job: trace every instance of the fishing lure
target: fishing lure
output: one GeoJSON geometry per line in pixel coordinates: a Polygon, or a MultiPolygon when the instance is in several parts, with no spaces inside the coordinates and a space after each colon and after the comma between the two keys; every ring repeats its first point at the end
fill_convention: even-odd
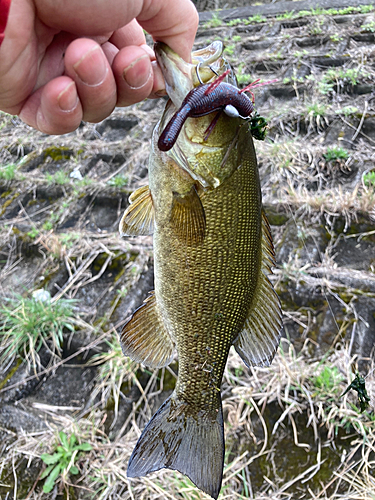
{"type": "Polygon", "coordinates": [[[215,126],[222,111],[232,117],[240,117],[245,119],[249,118],[254,110],[253,101],[244,92],[248,91],[257,81],[250,84],[242,90],[228,83],[223,82],[223,80],[231,70],[227,70],[213,82],[196,87],[189,92],[183,101],[181,106],[170,120],[160,136],[158,142],[158,146],[161,151],[168,151],[173,147],[186,120],[189,117],[197,118],[216,111],[219,111],[205,132],[205,141],[215,126]]]}

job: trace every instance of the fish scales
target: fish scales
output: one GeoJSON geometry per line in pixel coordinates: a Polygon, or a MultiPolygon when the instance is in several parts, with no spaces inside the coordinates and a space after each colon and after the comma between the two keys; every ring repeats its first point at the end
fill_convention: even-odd
{"type": "MultiPolygon", "coordinates": [[[[124,326],[121,336],[123,352],[135,360],[154,368],[169,365],[177,349],[179,364],[178,380],[172,395],[165,401],[146,426],[134,449],[128,465],[128,477],[138,477],[163,468],[175,469],[186,475],[201,489],[216,499],[221,487],[224,459],[224,434],[220,387],[230,347],[234,346],[246,365],[269,366],[278,346],[282,324],[279,300],[267,277],[275,260],[269,225],[263,213],[256,155],[249,127],[241,118],[221,114],[213,119],[211,114],[197,118],[186,118],[177,136],[172,137],[174,146],[167,153],[158,149],[158,141],[168,120],[178,119],[180,106],[187,92],[194,98],[194,75],[198,64],[207,81],[216,73],[224,73],[227,66],[221,55],[222,50],[216,43],[193,54],[193,65],[188,65],[166,46],[158,44],[156,54],[164,75],[171,100],[153,134],[149,166],[149,185],[139,189],[130,196],[130,203],[120,223],[120,233],[130,235],[154,234],[154,259],[155,289],[124,326]]],[[[199,99],[195,99],[196,108],[199,112],[199,99]]],[[[221,80],[212,83],[216,89],[221,80]]]]}
{"type": "MultiPolygon", "coordinates": [[[[179,374],[176,392],[183,394],[183,399],[201,405],[200,390],[207,392],[206,385],[213,379],[217,380],[215,387],[220,385],[229,349],[239,332],[247,315],[256,286],[260,268],[260,218],[261,205],[257,167],[249,154],[242,162],[241,166],[228,181],[216,189],[205,193],[201,198],[207,221],[206,234],[203,244],[196,246],[182,245],[179,237],[175,235],[170,223],[154,232],[155,272],[155,289],[161,309],[167,317],[178,343],[179,361],[179,374]],[[215,364],[209,376],[207,364],[211,367],[214,360],[215,364]],[[196,370],[194,380],[191,380],[191,370],[196,370]]],[[[153,176],[157,174],[159,182],[166,182],[153,166],[150,170],[150,188],[153,193],[153,176]]],[[[245,141],[248,132],[244,128],[242,135],[245,141]]],[[[152,199],[158,207],[157,193],[152,199]]]]}

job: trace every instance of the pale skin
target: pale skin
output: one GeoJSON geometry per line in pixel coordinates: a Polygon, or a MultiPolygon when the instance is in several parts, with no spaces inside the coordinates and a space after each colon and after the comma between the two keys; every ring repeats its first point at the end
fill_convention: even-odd
{"type": "Polygon", "coordinates": [[[12,0],[4,40],[0,48],[0,110],[19,116],[24,122],[41,131],[50,134],[63,134],[75,130],[81,121],[98,122],[110,115],[115,106],[128,106],[149,97],[156,97],[165,94],[164,80],[151,49],[147,46],[143,29],[152,35],[155,40],[164,42],[186,60],[190,60],[190,55],[198,23],[198,15],[193,4],[187,0],[12,0]]]}

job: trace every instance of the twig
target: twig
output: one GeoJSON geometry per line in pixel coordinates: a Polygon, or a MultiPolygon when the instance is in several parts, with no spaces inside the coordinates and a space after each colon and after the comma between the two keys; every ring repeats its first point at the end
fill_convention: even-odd
{"type": "Polygon", "coordinates": [[[264,433],[264,443],[260,452],[259,451],[259,455],[263,454],[267,446],[268,442],[268,431],[266,423],[257,405],[254,400],[250,396],[249,401],[252,405],[257,413],[263,427],[264,433]]]}
{"type": "MultiPolygon", "coordinates": [[[[351,123],[347,121],[341,116],[340,115],[341,120],[347,125],[351,128],[355,130],[357,130],[351,123]]],[[[374,144],[375,144],[375,141],[361,131],[358,132],[369,141],[374,144]]]]}
{"type": "Polygon", "coordinates": [[[69,277],[69,279],[65,285],[60,291],[59,293],[54,296],[51,300],[51,303],[53,303],[60,299],[73,285],[78,279],[81,275],[94,261],[97,257],[99,253],[97,251],[95,252],[91,252],[88,257],[81,265],[71,279],[69,277]]]}
{"type": "MultiPolygon", "coordinates": [[[[31,496],[36,487],[36,486],[39,481],[43,471],[44,471],[46,467],[43,467],[40,471],[30,491],[26,497],[25,496],[25,500],[28,500],[31,496]]],[[[17,496],[13,497],[16,498],[16,497],[17,496]]]]}
{"type": "Polygon", "coordinates": [[[361,129],[364,122],[365,116],[367,112],[368,105],[368,101],[365,101],[364,110],[359,124],[358,127],[351,140],[354,141],[357,137],[360,132],[361,129]]]}

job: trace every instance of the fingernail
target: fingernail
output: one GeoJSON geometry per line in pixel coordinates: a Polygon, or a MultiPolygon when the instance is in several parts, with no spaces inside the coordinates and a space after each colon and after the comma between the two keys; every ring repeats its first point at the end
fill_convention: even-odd
{"type": "Polygon", "coordinates": [[[71,111],[77,106],[78,102],[78,96],[75,87],[75,83],[71,82],[63,91],[61,91],[57,98],[58,104],[62,111],[71,111]]]}
{"type": "Polygon", "coordinates": [[[104,55],[99,47],[94,47],[81,58],[78,62],[73,65],[74,70],[83,83],[93,86],[99,85],[104,79],[108,70],[106,60],[104,55]]]}
{"type": "Polygon", "coordinates": [[[123,73],[123,77],[126,82],[130,87],[135,89],[143,87],[147,83],[151,76],[150,61],[149,57],[147,55],[143,55],[131,63],[128,67],[124,69],[123,73]]]}

